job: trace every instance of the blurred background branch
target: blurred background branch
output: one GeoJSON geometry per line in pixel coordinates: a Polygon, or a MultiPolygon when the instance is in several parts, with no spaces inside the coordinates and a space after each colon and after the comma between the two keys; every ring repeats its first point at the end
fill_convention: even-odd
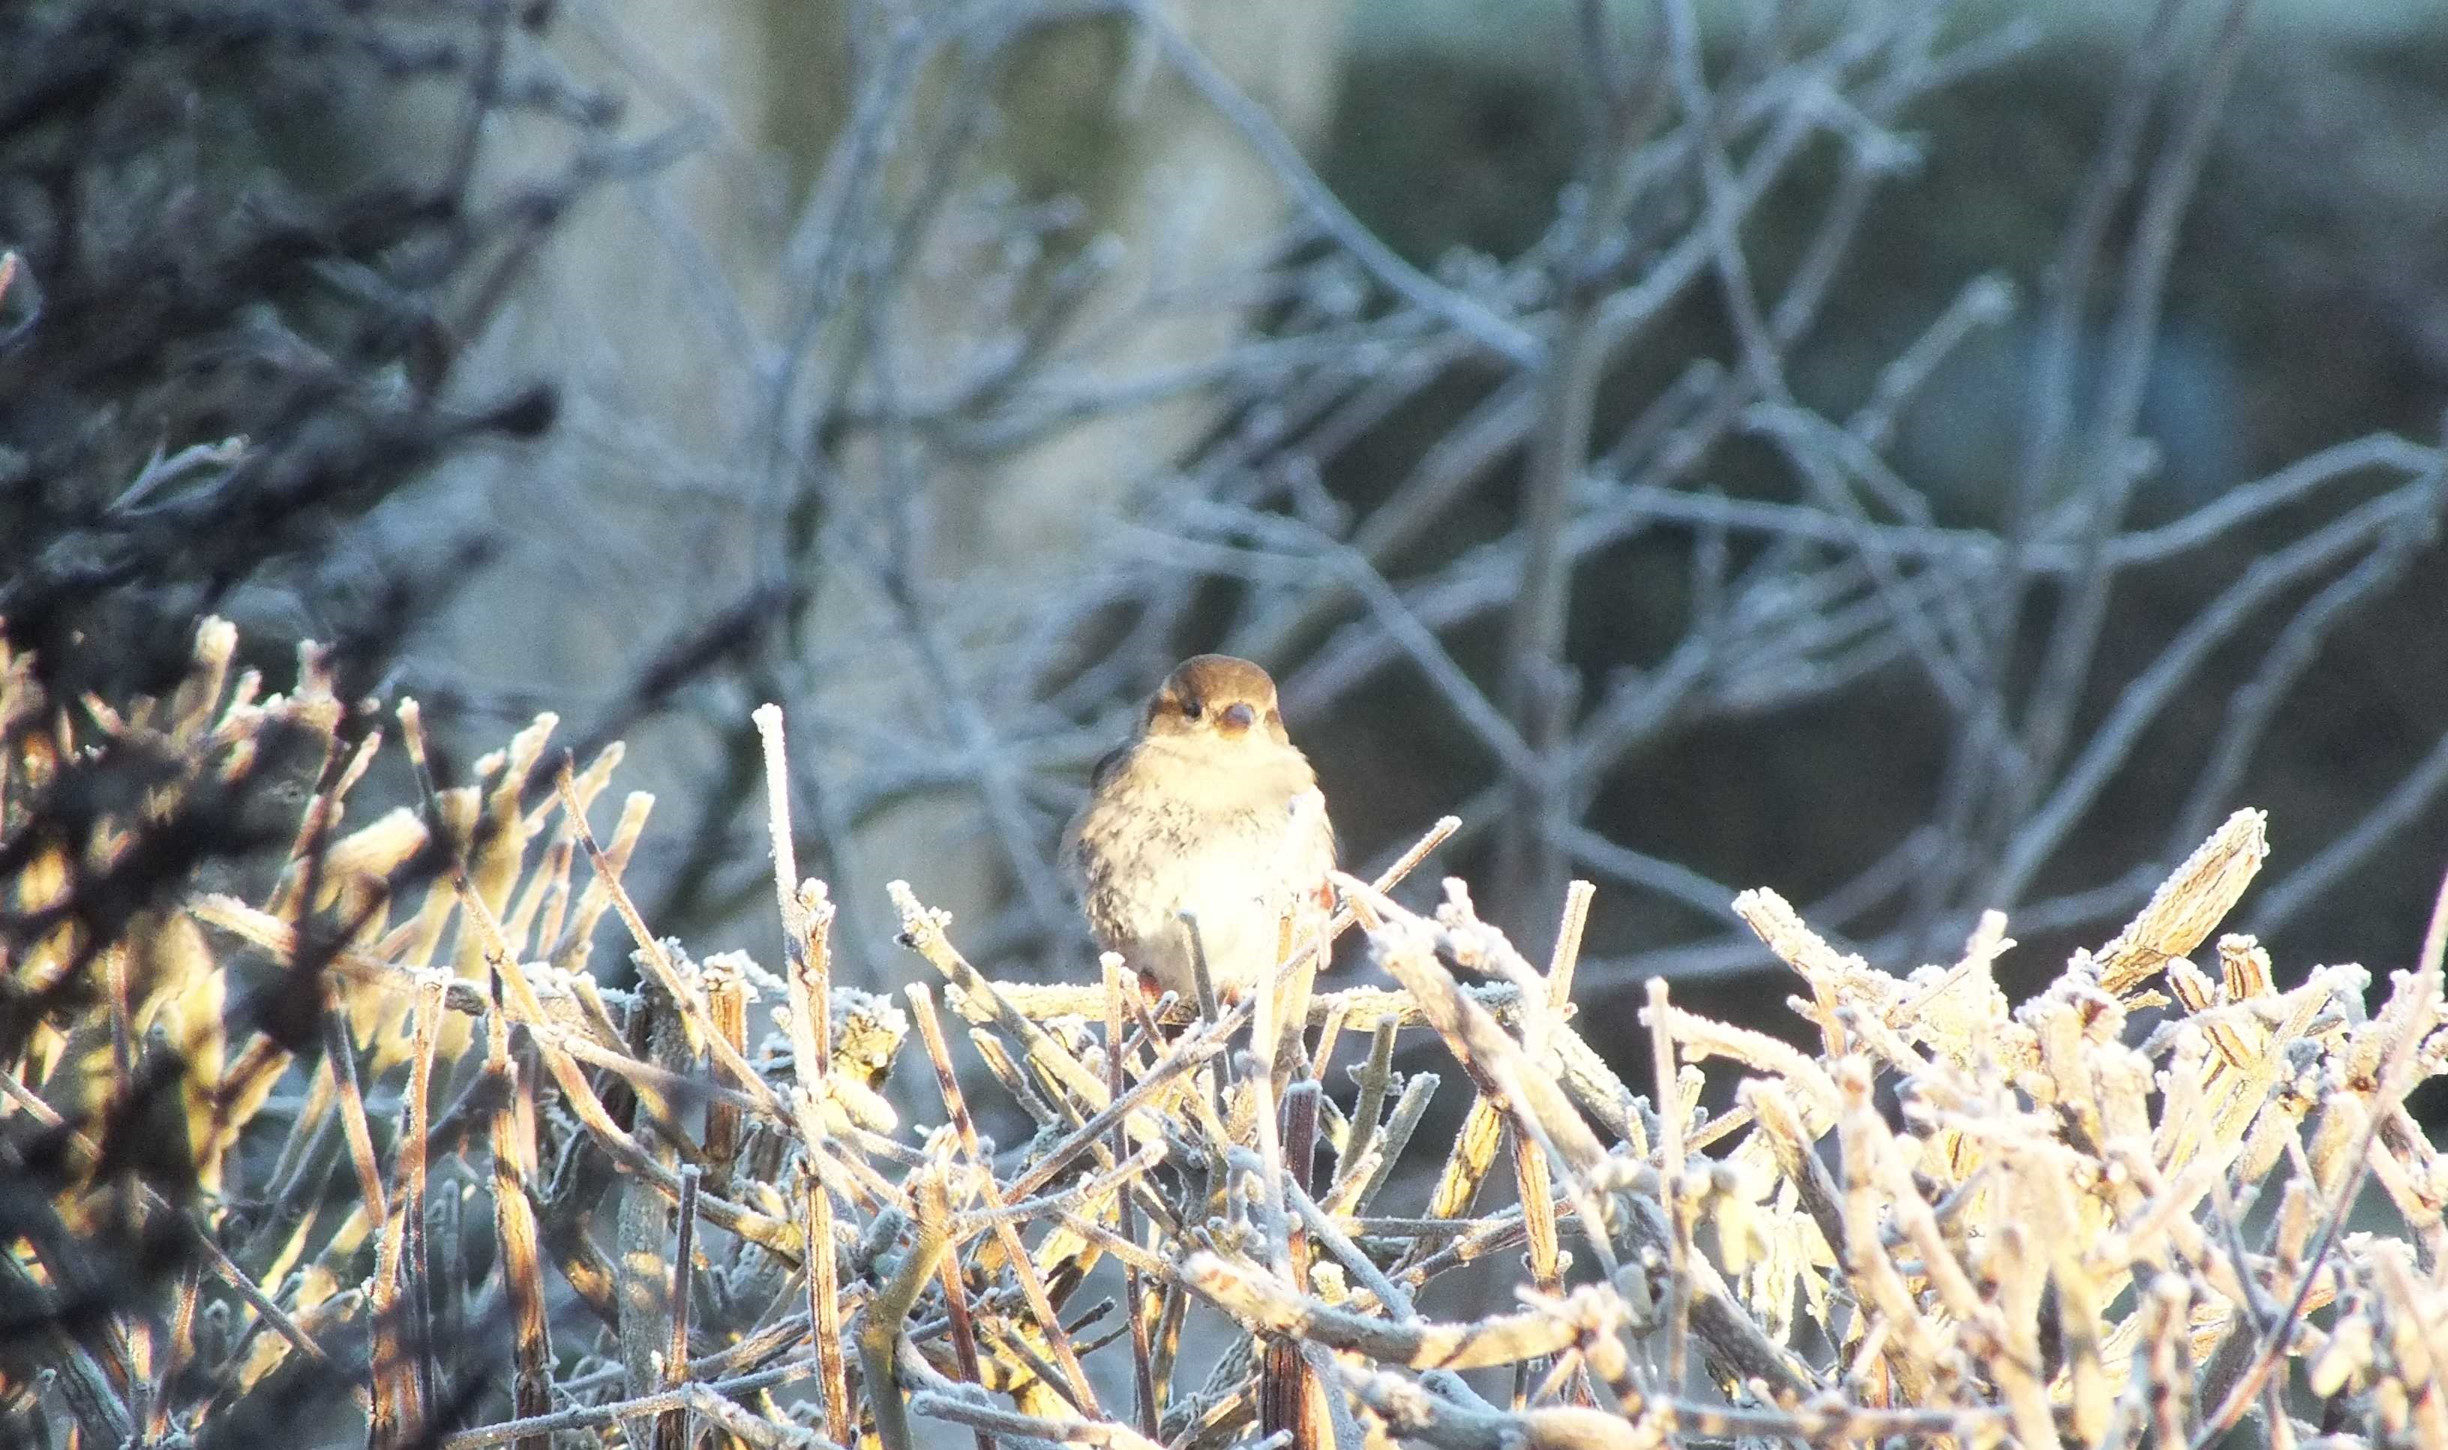
{"type": "MultiPolygon", "coordinates": [[[[2373,336],[2372,387],[2322,400],[2285,380],[2287,353],[2243,342],[2307,283],[2283,278],[2256,195],[2284,208],[2298,246],[2420,247],[2413,158],[2372,141],[2328,178],[2225,104],[2237,86],[2304,100],[2351,75],[2370,104],[2435,116],[2444,102],[2348,35],[2305,49],[2275,39],[2282,20],[2225,0],[2175,0],[2106,31],[1928,3],[1723,7],[1659,4],[1561,6],[1490,52],[1453,22],[1313,6],[1007,4],[819,9],[753,59],[763,19],[581,6],[555,48],[711,141],[579,218],[568,261],[491,354],[563,362],[571,424],[514,465],[445,469],[430,498],[485,501],[509,550],[404,657],[399,677],[480,717],[585,692],[716,600],[759,601],[741,650],[637,742],[697,821],[680,850],[640,862],[668,911],[718,921],[757,898],[746,702],[789,707],[806,851],[838,886],[846,973],[890,959],[878,878],[929,861],[928,892],[982,925],[971,948],[1003,966],[1068,971],[1080,942],[1045,853],[1092,757],[1171,659],[1220,646],[1271,666],[1358,857],[1380,857],[1447,810],[1464,816],[1465,869],[1536,915],[1573,871],[1611,882],[1592,919],[1587,990],[1768,965],[1722,915],[1733,886],[1766,879],[1822,901],[1814,921],[1905,961],[1944,956],[1990,905],[2069,934],[2110,922],[2223,811],[2299,780],[2307,831],[2342,844],[2414,829],[2448,702],[2380,689],[2363,663],[2440,629],[2412,603],[2440,511],[2438,354],[2373,336]],[[2354,791],[2331,785],[2337,734],[2303,703],[2344,694],[2379,740],[2354,791]],[[633,281],[616,316],[580,281],[616,265],[633,281]],[[508,609],[540,622],[514,638],[488,626],[508,609]]],[[[2334,859],[2284,897],[2288,928],[2349,919],[2334,859]]],[[[2413,870],[2352,878],[2402,906],[2425,890],[2413,870]]]]}

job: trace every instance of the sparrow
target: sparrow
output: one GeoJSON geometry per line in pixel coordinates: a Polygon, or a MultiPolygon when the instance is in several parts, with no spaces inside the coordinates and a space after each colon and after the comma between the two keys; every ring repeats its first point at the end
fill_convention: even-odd
{"type": "Polygon", "coordinates": [[[1151,991],[1170,990],[1196,1002],[1192,936],[1183,914],[1192,918],[1218,1000],[1235,1002],[1278,965],[1283,923],[1290,921],[1292,943],[1305,943],[1326,921],[1332,909],[1333,834],[1313,769],[1284,729],[1273,681],[1260,666],[1238,658],[1210,653],[1181,663],[1146,703],[1130,739],[1102,759],[1093,771],[1089,798],[1064,832],[1061,860],[1100,947],[1120,954],[1151,991]]]}

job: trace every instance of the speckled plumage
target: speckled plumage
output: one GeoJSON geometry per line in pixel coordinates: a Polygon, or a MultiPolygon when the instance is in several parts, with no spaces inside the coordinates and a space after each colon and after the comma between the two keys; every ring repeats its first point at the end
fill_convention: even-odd
{"type": "Polygon", "coordinates": [[[1200,656],[1185,662],[1152,697],[1132,738],[1098,764],[1088,801],[1065,833],[1062,857],[1097,939],[1157,987],[1194,995],[1190,936],[1178,915],[1194,913],[1218,995],[1233,1000],[1276,964],[1280,922],[1289,914],[1297,942],[1319,928],[1331,907],[1332,834],[1313,770],[1283,732],[1272,682],[1258,666],[1228,656],[1200,656]]]}

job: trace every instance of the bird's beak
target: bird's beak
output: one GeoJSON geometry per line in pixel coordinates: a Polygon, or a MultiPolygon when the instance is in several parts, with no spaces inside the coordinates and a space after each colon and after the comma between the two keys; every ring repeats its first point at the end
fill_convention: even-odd
{"type": "Polygon", "coordinates": [[[1222,712],[1221,722],[1231,734],[1239,734],[1247,731],[1255,724],[1256,716],[1251,706],[1245,703],[1233,703],[1222,712]]]}

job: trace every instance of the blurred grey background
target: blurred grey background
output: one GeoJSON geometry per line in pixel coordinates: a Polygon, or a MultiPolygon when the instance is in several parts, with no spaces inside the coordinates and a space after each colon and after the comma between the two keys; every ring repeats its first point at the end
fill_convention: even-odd
{"type": "MultiPolygon", "coordinates": [[[[539,439],[456,454],[364,514],[314,567],[244,596],[253,635],[315,634],[391,560],[478,535],[494,552],[457,572],[380,683],[422,699],[466,759],[548,708],[582,732],[615,719],[658,809],[638,859],[660,929],[775,956],[751,707],[775,699],[789,711],[802,868],[833,881],[852,975],[904,979],[882,884],[909,878],[976,957],[1019,972],[1084,970],[1084,939],[1046,863],[1091,762],[1174,659],[1205,648],[1247,653],[1275,671],[1353,862],[1381,863],[1447,811],[1466,829],[1409,889],[1463,874],[1486,911],[1541,949],[1570,876],[1599,884],[1581,997],[1595,1011],[1655,971],[1707,1010],[1770,1008],[1784,989],[1724,903],[1764,884],[1887,969],[1953,959],[1979,907],[2007,908],[2030,975],[2112,935],[2164,873],[2235,807],[2268,809],[2273,860],[2242,914],[2286,962],[2410,960],[2448,844],[2448,612],[2441,609],[2439,417],[2448,392],[2448,16],[2423,3],[1560,3],[569,0],[499,32],[498,86],[546,75],[619,101],[601,148],[649,148],[576,197],[463,338],[452,387],[472,397],[530,378],[558,387],[558,421],[539,439]],[[690,660],[687,686],[627,712],[631,682],[657,658],[690,660]]],[[[321,103],[274,159],[302,177],[421,172],[449,159],[460,112],[414,79],[321,103]]],[[[485,124],[478,191],[506,203],[564,131],[513,113],[485,124]]]]}

